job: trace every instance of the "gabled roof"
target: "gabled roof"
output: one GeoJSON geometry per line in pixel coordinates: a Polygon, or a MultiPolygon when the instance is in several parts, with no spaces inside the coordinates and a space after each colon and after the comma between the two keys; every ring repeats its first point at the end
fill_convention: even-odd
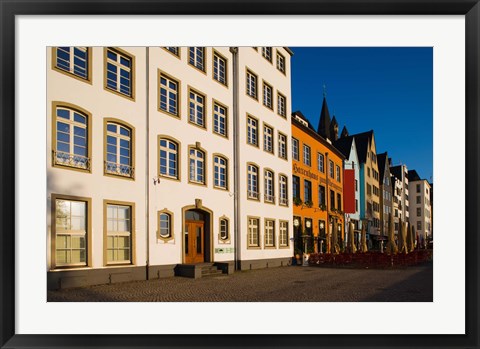
{"type": "Polygon", "coordinates": [[[402,165],[397,165],[395,166],[391,166],[390,169],[390,173],[396,177],[396,178],[400,180],[402,179],[402,175],[403,167],[402,165]]]}
{"type": "Polygon", "coordinates": [[[409,170],[408,173],[408,180],[411,181],[417,181],[422,180],[418,174],[416,170],[409,170]]]}
{"type": "Polygon", "coordinates": [[[356,146],[357,148],[357,152],[360,164],[361,163],[365,163],[367,157],[368,147],[371,142],[373,138],[373,130],[369,131],[352,135],[345,138],[354,137],[355,139],[356,146]]]}
{"type": "Polygon", "coordinates": [[[379,171],[381,181],[382,183],[385,175],[386,166],[388,159],[388,157],[387,152],[383,152],[385,153],[377,154],[377,158],[379,171]]]}
{"type": "Polygon", "coordinates": [[[320,117],[319,122],[317,130],[317,133],[324,138],[332,139],[331,138],[330,131],[330,127],[331,121],[330,114],[328,108],[327,102],[325,97],[324,95],[320,117]]]}
{"type": "Polygon", "coordinates": [[[333,143],[336,149],[337,149],[344,155],[346,159],[349,159],[353,140],[353,137],[343,137],[345,138],[340,138],[334,142],[333,143]]]}
{"type": "Polygon", "coordinates": [[[309,120],[303,114],[300,110],[299,110],[292,113],[292,117],[298,116],[301,119],[308,124],[308,128],[314,131],[316,131],[315,130],[309,120]]]}

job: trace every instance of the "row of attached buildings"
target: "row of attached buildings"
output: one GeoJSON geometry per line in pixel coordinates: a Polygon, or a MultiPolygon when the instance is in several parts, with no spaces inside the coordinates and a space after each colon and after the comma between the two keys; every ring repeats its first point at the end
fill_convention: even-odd
{"type": "MultiPolygon", "coordinates": [[[[326,250],[325,234],[338,228],[339,245],[345,243],[345,224],[353,220],[357,232],[366,221],[373,247],[374,236],[382,236],[381,176],[391,181],[390,208],[403,217],[409,216],[408,190],[415,183],[402,165],[399,177],[387,157],[385,169],[379,169],[380,157],[376,155],[373,131],[350,136],[345,128],[339,139],[335,117],[332,121],[324,98],[319,128],[315,130],[300,112],[291,113],[291,49],[283,47],[52,47],[47,49],[47,279],[48,289],[183,275],[188,267],[213,263],[225,272],[257,268],[288,265],[301,235],[311,235],[309,248],[317,252],[326,250]]],[[[426,238],[431,232],[423,220],[421,230],[426,238]]],[[[431,190],[426,181],[420,180],[422,190],[431,190]]],[[[423,197],[419,205],[424,213],[427,203],[423,197]]]]}

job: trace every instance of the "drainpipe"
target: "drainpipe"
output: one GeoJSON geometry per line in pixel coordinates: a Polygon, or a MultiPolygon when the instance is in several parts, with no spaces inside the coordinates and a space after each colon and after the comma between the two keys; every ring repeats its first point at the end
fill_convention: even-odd
{"type": "Polygon", "coordinates": [[[238,77],[238,47],[231,47],[230,52],[232,53],[233,71],[233,125],[233,151],[234,191],[234,264],[235,270],[239,270],[240,252],[240,243],[239,243],[241,224],[240,215],[239,192],[240,194],[239,185],[239,126],[239,115],[238,92],[238,86],[239,82],[238,77]]]}
{"type": "Polygon", "coordinates": [[[146,183],[145,181],[146,200],[145,198],[146,216],[146,280],[149,280],[149,48],[147,45],[146,50],[146,139],[145,143],[146,147],[145,155],[146,163],[145,168],[146,172],[145,177],[146,183]]]}

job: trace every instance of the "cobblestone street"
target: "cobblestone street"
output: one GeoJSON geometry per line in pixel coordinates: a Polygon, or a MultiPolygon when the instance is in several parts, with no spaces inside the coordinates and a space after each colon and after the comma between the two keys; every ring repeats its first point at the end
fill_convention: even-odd
{"type": "Polygon", "coordinates": [[[178,277],[156,280],[131,282],[52,291],[48,291],[48,301],[90,302],[94,301],[161,302],[219,302],[253,301],[266,302],[292,302],[296,301],[335,302],[433,302],[433,266],[431,262],[420,266],[403,269],[351,269],[304,267],[294,266],[236,272],[231,275],[222,275],[196,279],[178,277]]]}

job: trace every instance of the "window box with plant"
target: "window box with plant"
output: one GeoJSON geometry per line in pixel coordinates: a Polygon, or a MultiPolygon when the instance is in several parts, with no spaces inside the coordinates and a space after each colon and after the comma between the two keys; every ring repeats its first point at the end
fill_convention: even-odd
{"type": "Polygon", "coordinates": [[[294,197],[293,200],[294,205],[298,206],[302,205],[303,202],[302,201],[299,197],[294,197]]]}
{"type": "Polygon", "coordinates": [[[305,201],[305,206],[309,208],[311,208],[313,206],[313,202],[309,200],[307,201],[305,201]]]}

